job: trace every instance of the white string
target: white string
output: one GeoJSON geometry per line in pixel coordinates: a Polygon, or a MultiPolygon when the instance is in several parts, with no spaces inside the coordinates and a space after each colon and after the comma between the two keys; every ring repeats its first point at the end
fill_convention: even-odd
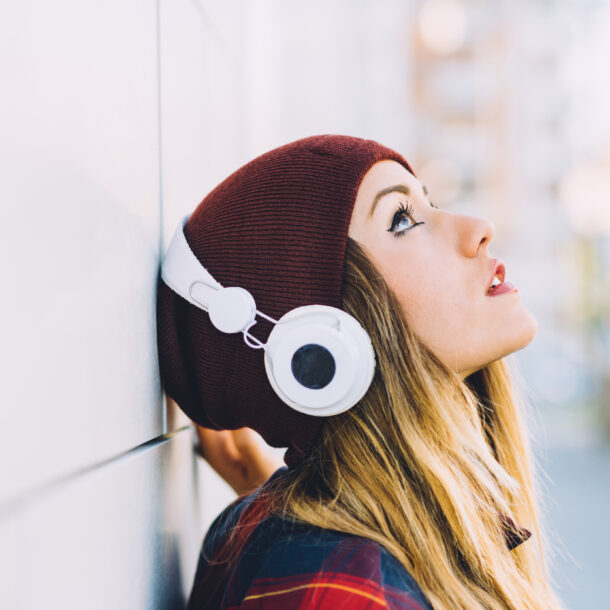
{"type": "MultiPolygon", "coordinates": [[[[244,342],[250,347],[256,349],[265,348],[267,344],[266,343],[262,343],[259,339],[248,333],[249,329],[258,322],[254,319],[247,327],[243,332],[244,342]],[[249,342],[248,339],[249,338],[255,342],[254,344],[249,342]]],[[[271,317],[257,310],[256,310],[255,316],[257,314],[276,324],[279,322],[271,317]]]]}
{"type": "Polygon", "coordinates": [[[243,332],[244,342],[249,346],[255,349],[265,348],[266,344],[264,344],[258,339],[252,335],[248,334],[249,328],[257,323],[254,320],[243,332]],[[248,341],[248,337],[249,338],[257,343],[255,344],[248,341]]]}
{"type": "Polygon", "coordinates": [[[257,310],[256,309],[256,313],[277,325],[278,321],[273,318],[257,310]]]}

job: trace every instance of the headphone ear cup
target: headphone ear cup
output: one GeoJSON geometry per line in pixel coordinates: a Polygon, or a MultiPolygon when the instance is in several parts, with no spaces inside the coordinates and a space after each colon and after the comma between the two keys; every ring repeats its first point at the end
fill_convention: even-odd
{"type": "Polygon", "coordinates": [[[373,378],[376,363],[374,350],[369,335],[355,318],[343,310],[325,305],[309,305],[294,309],[284,315],[273,328],[266,342],[265,357],[265,367],[269,381],[277,395],[287,404],[297,411],[316,416],[331,416],[347,410],[356,404],[367,391],[373,378]]]}

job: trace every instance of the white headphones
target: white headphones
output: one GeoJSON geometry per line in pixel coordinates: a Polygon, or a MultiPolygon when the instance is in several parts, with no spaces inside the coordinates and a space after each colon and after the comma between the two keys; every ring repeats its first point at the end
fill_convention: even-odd
{"type": "Polygon", "coordinates": [[[348,410],[364,396],[372,381],[376,364],[374,351],[369,335],[354,317],[339,308],[317,304],[298,307],[288,312],[278,321],[256,310],[254,298],[246,289],[239,287],[222,287],[198,260],[187,243],[182,229],[191,214],[184,216],[177,227],[162,264],[161,275],[164,282],[176,293],[194,305],[208,312],[212,324],[223,333],[244,333],[244,343],[255,349],[264,348],[266,373],[272,387],[281,400],[297,411],[315,416],[331,416],[348,410]],[[275,324],[265,344],[247,332],[256,322],[256,313],[275,324]]]}

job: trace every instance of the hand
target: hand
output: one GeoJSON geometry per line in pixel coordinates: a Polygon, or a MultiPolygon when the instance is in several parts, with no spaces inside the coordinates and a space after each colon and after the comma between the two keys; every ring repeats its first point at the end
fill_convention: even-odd
{"type": "Polygon", "coordinates": [[[235,430],[214,430],[194,424],[199,441],[198,452],[231,487],[235,490],[238,495],[249,492],[260,485],[284,464],[282,457],[264,447],[260,435],[252,429],[245,427],[235,430]]]}

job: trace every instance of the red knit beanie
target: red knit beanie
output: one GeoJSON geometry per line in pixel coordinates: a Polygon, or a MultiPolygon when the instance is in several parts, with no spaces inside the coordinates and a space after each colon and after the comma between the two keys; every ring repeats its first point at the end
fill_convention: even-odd
{"type": "MultiPolygon", "coordinates": [[[[395,160],[413,173],[407,161],[398,153],[372,140],[340,135],[320,135],[300,139],[272,150],[252,160],[229,176],[205,197],[193,212],[184,227],[185,237],[195,256],[222,286],[242,286],[253,295],[258,310],[276,319],[298,306],[320,304],[341,308],[344,258],[350,221],[357,191],[364,175],[374,163],[386,159],[395,160]]],[[[288,466],[296,465],[307,453],[325,419],[296,412],[277,396],[266,377],[263,350],[255,350],[245,345],[242,333],[226,334],[213,327],[207,313],[180,297],[165,284],[159,274],[157,301],[157,335],[161,381],[166,392],[195,423],[215,429],[234,429],[245,426],[256,429],[271,447],[289,447],[284,459],[288,466]]],[[[266,340],[274,325],[258,315],[249,332],[262,342],[266,340]]]]}

